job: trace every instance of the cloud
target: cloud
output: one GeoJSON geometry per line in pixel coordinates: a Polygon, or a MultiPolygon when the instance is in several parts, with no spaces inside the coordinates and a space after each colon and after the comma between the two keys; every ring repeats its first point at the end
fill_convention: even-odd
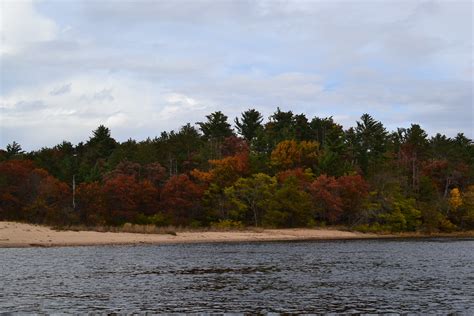
{"type": "Polygon", "coordinates": [[[70,83],[63,85],[54,89],[50,91],[50,95],[59,95],[63,94],[68,93],[71,91],[71,83],[70,83]]]}
{"type": "Polygon", "coordinates": [[[40,14],[36,11],[32,0],[24,0],[20,1],[1,1],[0,27],[0,36],[2,45],[0,47],[0,54],[14,54],[20,51],[30,44],[36,42],[48,41],[54,39],[58,30],[54,21],[40,14]]]}
{"type": "Polygon", "coordinates": [[[473,90],[472,1],[422,1],[383,2],[365,1],[207,1],[87,1],[63,2],[44,0],[39,2],[26,1],[22,2],[3,1],[0,32],[2,39],[0,91],[0,148],[15,139],[28,149],[54,144],[65,138],[75,142],[86,139],[97,124],[110,124],[114,138],[121,140],[159,135],[164,130],[175,129],[184,123],[200,121],[212,111],[221,110],[232,119],[250,107],[256,107],[267,117],[278,107],[311,116],[335,116],[346,127],[353,126],[362,113],[369,112],[391,129],[417,122],[431,133],[441,132],[453,136],[458,130],[473,138],[473,90]]]}
{"type": "Polygon", "coordinates": [[[0,104],[0,110],[2,110],[6,113],[10,113],[16,116],[17,115],[32,111],[38,111],[47,108],[47,105],[41,100],[21,100],[12,104],[4,103],[0,104]]]}
{"type": "Polygon", "coordinates": [[[112,89],[102,89],[102,90],[95,92],[91,94],[86,94],[82,95],[80,99],[81,101],[90,102],[98,101],[101,102],[111,102],[115,99],[114,98],[112,94],[112,89]]]}
{"type": "Polygon", "coordinates": [[[30,101],[20,101],[15,104],[14,110],[20,112],[33,111],[37,111],[46,108],[46,105],[40,100],[34,100],[30,101]]]}
{"type": "Polygon", "coordinates": [[[41,138],[41,146],[52,146],[66,139],[76,143],[87,138],[89,133],[99,125],[104,124],[112,129],[114,137],[125,140],[131,137],[142,139],[147,136],[157,136],[164,130],[175,129],[188,122],[195,122],[197,112],[200,117],[208,113],[208,108],[200,101],[178,92],[171,92],[166,89],[158,88],[146,81],[131,80],[123,76],[115,74],[102,77],[92,76],[83,76],[75,78],[68,78],[68,84],[62,84],[58,82],[46,83],[31,89],[26,89],[0,98],[0,109],[2,113],[2,142],[9,143],[13,140],[20,142],[25,149],[37,148],[34,140],[41,138]],[[69,93],[51,94],[54,88],[68,86],[75,86],[69,93]],[[22,131],[15,134],[15,130],[22,131]]]}
{"type": "Polygon", "coordinates": [[[122,126],[127,123],[128,120],[126,115],[124,113],[118,112],[119,113],[115,113],[109,117],[105,120],[105,125],[112,128],[122,126]]]}

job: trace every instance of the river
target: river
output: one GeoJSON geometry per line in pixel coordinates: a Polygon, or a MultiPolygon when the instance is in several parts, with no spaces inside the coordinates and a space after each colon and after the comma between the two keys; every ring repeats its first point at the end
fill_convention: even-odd
{"type": "Polygon", "coordinates": [[[245,313],[325,313],[444,313],[474,314],[474,239],[408,239],[404,240],[370,240],[291,242],[237,243],[79,247],[39,248],[0,248],[0,312],[71,313],[95,312],[210,313],[214,312],[245,313]]]}

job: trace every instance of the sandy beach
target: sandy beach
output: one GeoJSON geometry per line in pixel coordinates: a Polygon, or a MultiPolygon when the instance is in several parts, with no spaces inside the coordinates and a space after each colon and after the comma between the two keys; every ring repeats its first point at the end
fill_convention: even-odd
{"type": "Polygon", "coordinates": [[[182,243],[219,242],[240,242],[273,241],[307,240],[316,239],[350,239],[373,238],[381,237],[378,235],[327,229],[267,229],[259,231],[207,231],[199,232],[195,231],[187,232],[179,232],[175,235],[167,234],[148,234],[83,231],[56,231],[44,226],[34,225],[12,222],[0,222],[0,247],[42,247],[65,246],[109,245],[132,244],[159,244],[182,243]]]}

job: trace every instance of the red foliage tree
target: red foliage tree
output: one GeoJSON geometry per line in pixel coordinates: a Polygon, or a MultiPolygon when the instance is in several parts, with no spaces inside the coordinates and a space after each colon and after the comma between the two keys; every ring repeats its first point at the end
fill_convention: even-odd
{"type": "Polygon", "coordinates": [[[174,225],[188,225],[190,218],[199,218],[199,213],[201,200],[203,193],[203,189],[192,181],[190,179],[187,175],[182,174],[182,175],[173,176],[167,181],[162,190],[161,195],[161,206],[174,225]]]}
{"type": "Polygon", "coordinates": [[[350,175],[337,178],[322,175],[310,184],[309,190],[312,196],[316,211],[319,216],[333,224],[344,221],[350,224],[355,220],[362,209],[364,202],[368,195],[368,183],[359,175],[350,175]]]}
{"type": "Polygon", "coordinates": [[[27,160],[12,160],[0,163],[0,218],[14,220],[27,220],[32,222],[47,223],[61,223],[64,219],[63,213],[68,206],[71,195],[69,187],[64,183],[54,178],[46,171],[42,169],[36,168],[32,162],[27,160]]]}
{"type": "Polygon", "coordinates": [[[23,207],[32,201],[31,190],[28,184],[28,177],[35,167],[31,161],[17,160],[12,160],[0,163],[0,218],[5,219],[21,219],[22,217],[21,211],[23,207]]]}
{"type": "Polygon", "coordinates": [[[52,223],[59,224],[63,224],[68,221],[65,217],[65,210],[70,207],[71,190],[66,184],[48,174],[48,172],[42,169],[34,169],[30,175],[33,191],[35,196],[32,202],[23,209],[27,220],[34,222],[52,223]]]}
{"type": "Polygon", "coordinates": [[[166,176],[166,170],[160,163],[156,162],[145,165],[144,168],[142,178],[142,179],[147,180],[153,185],[157,188],[161,186],[165,180],[166,176]]]}
{"type": "Polygon", "coordinates": [[[294,168],[296,169],[291,169],[280,172],[276,174],[277,179],[279,183],[284,183],[288,178],[293,177],[297,180],[298,186],[302,189],[307,189],[311,183],[314,177],[310,169],[305,170],[302,168],[294,168]]]}
{"type": "Polygon", "coordinates": [[[444,159],[438,160],[432,160],[424,164],[422,170],[422,174],[426,176],[430,177],[437,187],[439,191],[444,197],[448,196],[449,189],[454,186],[458,186],[463,187],[465,183],[467,176],[469,168],[466,164],[462,163],[452,163],[444,159]]]}
{"type": "Polygon", "coordinates": [[[344,213],[345,220],[351,223],[356,220],[358,215],[362,209],[364,203],[369,193],[369,185],[362,176],[358,175],[349,175],[345,176],[342,176],[337,179],[337,181],[340,187],[340,196],[342,200],[342,206],[344,213]]]}
{"type": "Polygon", "coordinates": [[[114,170],[113,170],[105,175],[104,176],[104,180],[106,181],[108,180],[122,175],[131,176],[137,179],[139,179],[140,174],[141,170],[141,165],[137,163],[128,161],[124,161],[117,164],[117,165],[114,170]]]}
{"type": "Polygon", "coordinates": [[[152,182],[148,180],[143,180],[138,183],[138,190],[137,194],[138,204],[138,212],[148,216],[155,215],[158,211],[158,207],[160,194],[158,188],[154,186],[152,182]]]}
{"type": "Polygon", "coordinates": [[[82,222],[87,225],[103,225],[106,223],[105,202],[104,193],[101,185],[97,182],[90,183],[83,183],[77,186],[76,195],[77,206],[80,216],[82,222]]]}
{"type": "Polygon", "coordinates": [[[133,176],[123,175],[119,175],[106,181],[103,186],[104,199],[106,208],[106,220],[112,224],[120,224],[126,222],[133,222],[138,214],[139,190],[140,188],[138,183],[133,176]]]}
{"type": "Polygon", "coordinates": [[[319,216],[333,224],[337,222],[341,218],[343,211],[343,201],[341,197],[341,186],[337,180],[333,177],[329,177],[326,175],[321,175],[311,183],[309,190],[312,197],[315,208],[319,216]]]}
{"type": "Polygon", "coordinates": [[[242,138],[235,136],[232,136],[225,138],[221,146],[221,153],[223,157],[232,156],[234,156],[249,151],[249,148],[247,142],[242,138]]]}

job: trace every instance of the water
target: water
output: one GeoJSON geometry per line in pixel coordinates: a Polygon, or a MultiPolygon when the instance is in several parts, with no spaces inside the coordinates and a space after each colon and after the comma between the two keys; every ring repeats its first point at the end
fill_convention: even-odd
{"type": "Polygon", "coordinates": [[[175,312],[239,312],[320,313],[324,312],[345,313],[447,313],[474,314],[474,239],[432,239],[428,240],[386,240],[220,244],[159,245],[0,249],[0,312],[42,312],[46,313],[67,312],[175,312]]]}

